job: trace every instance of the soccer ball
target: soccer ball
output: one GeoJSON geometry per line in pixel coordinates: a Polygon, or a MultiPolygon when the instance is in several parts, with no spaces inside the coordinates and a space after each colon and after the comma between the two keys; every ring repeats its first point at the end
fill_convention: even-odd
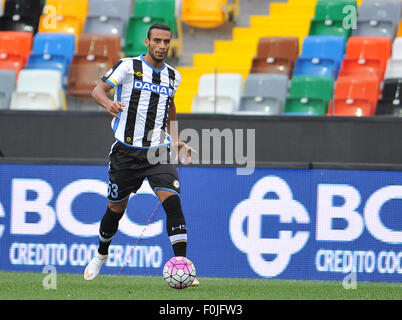
{"type": "Polygon", "coordinates": [[[170,259],[164,266],[163,271],[163,277],[167,284],[172,288],[179,289],[183,289],[188,287],[192,284],[194,280],[196,275],[196,271],[194,265],[191,260],[185,257],[180,256],[176,256],[170,259]]]}

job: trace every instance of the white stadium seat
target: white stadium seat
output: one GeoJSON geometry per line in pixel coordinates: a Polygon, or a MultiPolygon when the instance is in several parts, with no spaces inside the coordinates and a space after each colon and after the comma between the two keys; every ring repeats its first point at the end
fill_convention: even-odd
{"type": "Polygon", "coordinates": [[[10,109],[19,110],[62,110],[64,106],[63,98],[64,94],[62,88],[62,75],[59,71],[51,70],[22,70],[19,75],[16,90],[13,94],[10,109]]]}
{"type": "Polygon", "coordinates": [[[402,37],[399,37],[395,39],[393,44],[392,59],[397,60],[402,60],[402,37]]]}
{"type": "Polygon", "coordinates": [[[385,75],[385,79],[395,79],[402,78],[402,59],[389,59],[388,61],[386,70],[385,75]]]}
{"type": "Polygon", "coordinates": [[[215,113],[232,114],[239,107],[242,91],[242,75],[234,73],[220,73],[216,74],[205,74],[201,76],[199,83],[198,92],[193,101],[192,108],[192,113],[215,113]]]}

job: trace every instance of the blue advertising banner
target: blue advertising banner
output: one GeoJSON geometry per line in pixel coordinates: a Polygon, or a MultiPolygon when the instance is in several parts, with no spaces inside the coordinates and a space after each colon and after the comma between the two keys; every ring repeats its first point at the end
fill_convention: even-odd
{"type": "MultiPolygon", "coordinates": [[[[181,167],[179,171],[182,203],[188,230],[188,257],[194,262],[198,276],[325,280],[341,280],[353,273],[358,281],[402,281],[402,172],[339,170],[257,169],[250,175],[236,175],[236,168],[181,167]]],[[[98,245],[98,228],[107,204],[108,183],[107,166],[0,164],[0,270],[41,272],[45,266],[53,265],[60,273],[82,273],[98,245]]],[[[166,230],[164,210],[146,180],[136,195],[131,196],[129,204],[109,251],[109,259],[101,273],[116,274],[161,275],[163,265],[173,254],[166,230]]]]}

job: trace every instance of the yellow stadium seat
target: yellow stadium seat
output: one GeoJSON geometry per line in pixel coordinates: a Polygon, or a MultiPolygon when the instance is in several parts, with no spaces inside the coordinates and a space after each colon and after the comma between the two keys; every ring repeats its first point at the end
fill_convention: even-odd
{"type": "Polygon", "coordinates": [[[55,24],[51,23],[49,19],[53,19],[48,16],[42,15],[40,19],[39,27],[38,32],[41,33],[48,33],[46,32],[55,33],[70,33],[75,35],[75,43],[77,49],[79,37],[82,32],[82,27],[81,23],[79,19],[73,16],[69,16],[59,17],[55,24]]]}
{"type": "Polygon", "coordinates": [[[56,16],[73,16],[78,17],[84,26],[88,12],[88,0],[46,0],[46,6],[50,6],[56,8],[56,16]]]}
{"type": "Polygon", "coordinates": [[[76,40],[76,44],[78,43],[78,39],[82,32],[88,11],[88,0],[47,0],[43,15],[41,16],[38,31],[39,33],[52,32],[64,32],[75,34],[76,40]]]}
{"type": "Polygon", "coordinates": [[[227,0],[208,0],[207,6],[204,0],[183,0],[182,7],[182,21],[187,24],[195,27],[202,28],[214,28],[219,26],[232,19],[233,17],[238,15],[239,2],[235,0],[235,5],[229,5],[227,0]]]}

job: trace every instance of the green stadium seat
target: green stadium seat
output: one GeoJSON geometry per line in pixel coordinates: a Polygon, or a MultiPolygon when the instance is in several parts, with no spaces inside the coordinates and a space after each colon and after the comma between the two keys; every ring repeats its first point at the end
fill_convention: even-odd
{"type": "Polygon", "coordinates": [[[284,113],[289,114],[323,115],[327,113],[329,103],[333,95],[333,77],[309,76],[293,76],[288,96],[285,103],[284,113]]]}
{"type": "Polygon", "coordinates": [[[134,5],[134,9],[133,16],[136,17],[164,18],[167,23],[171,29],[173,34],[176,34],[177,30],[177,23],[175,11],[175,0],[136,0],[134,5]]]}
{"type": "Polygon", "coordinates": [[[132,57],[148,53],[147,52],[147,48],[145,45],[144,40],[146,39],[148,30],[150,26],[156,23],[162,23],[166,24],[166,19],[159,17],[152,17],[154,18],[146,17],[147,18],[139,17],[130,17],[126,32],[124,52],[127,57],[132,57]]]}
{"type": "Polygon", "coordinates": [[[348,7],[346,6],[351,6],[355,8],[357,14],[357,5],[355,0],[321,0],[316,3],[315,15],[311,22],[310,26],[309,35],[343,36],[347,40],[351,35],[353,30],[351,24],[345,28],[344,23],[346,21],[351,22],[346,19],[349,14],[351,14],[351,11],[345,10],[343,9],[348,7]]]}
{"type": "MultiPolygon", "coordinates": [[[[133,12],[133,18],[143,19],[144,22],[151,20],[159,23],[163,23],[169,26],[172,32],[171,48],[168,56],[178,56],[182,54],[183,46],[183,34],[182,29],[181,22],[176,15],[176,9],[175,0],[136,0],[134,5],[133,12]]],[[[129,21],[134,25],[141,24],[138,22],[129,21]]],[[[131,30],[127,30],[126,34],[127,33],[132,30],[132,26],[128,25],[131,30]]],[[[138,44],[143,50],[146,47],[138,44]]],[[[141,31],[143,29],[138,29],[141,31]]]]}

